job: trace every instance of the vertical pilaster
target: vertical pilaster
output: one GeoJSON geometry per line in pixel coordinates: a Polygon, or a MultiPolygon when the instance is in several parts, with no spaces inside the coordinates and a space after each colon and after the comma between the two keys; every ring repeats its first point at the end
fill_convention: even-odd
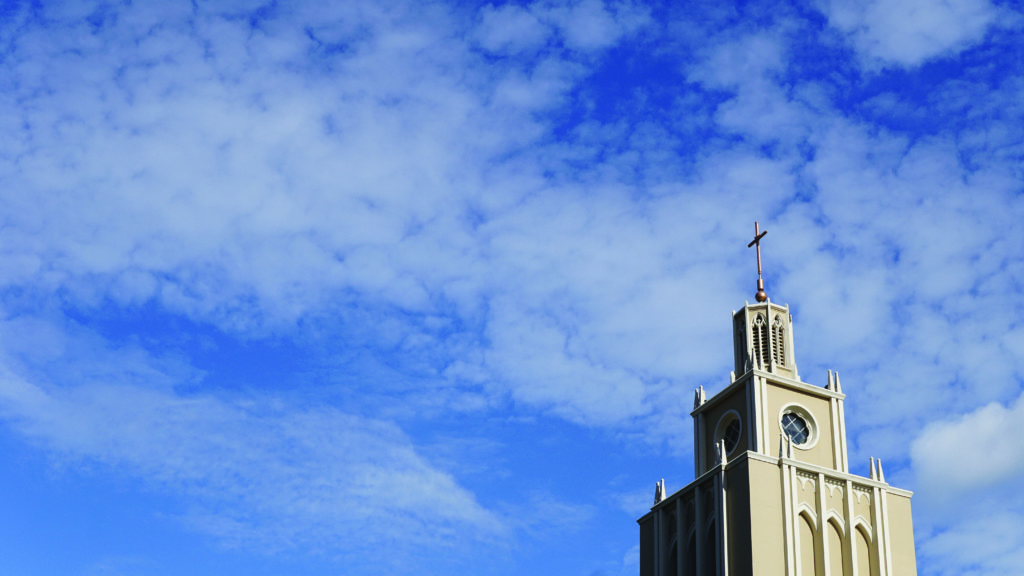
{"type": "Polygon", "coordinates": [[[695,512],[694,516],[695,532],[695,549],[697,572],[703,574],[704,566],[703,562],[704,542],[705,535],[704,530],[705,522],[703,506],[703,496],[701,486],[697,483],[694,487],[693,493],[695,512]]]}
{"type": "Polygon", "coordinates": [[[817,476],[816,495],[816,500],[818,520],[818,528],[816,536],[816,547],[821,552],[818,556],[817,563],[817,568],[826,576],[834,576],[830,574],[828,530],[826,515],[827,505],[825,493],[825,479],[824,474],[819,472],[817,476]]]}
{"type": "Polygon", "coordinates": [[[695,478],[699,477],[703,471],[703,463],[706,462],[705,455],[705,421],[704,414],[700,413],[696,420],[695,449],[694,453],[695,463],[695,478]]]}
{"type": "Polygon", "coordinates": [[[784,537],[786,572],[784,572],[788,575],[796,574],[797,564],[795,560],[795,541],[793,521],[794,519],[793,509],[794,511],[791,488],[792,482],[790,471],[790,466],[786,464],[784,458],[780,456],[779,462],[782,484],[784,537]]]}
{"type": "Polygon", "coordinates": [[[655,576],[662,576],[664,573],[663,568],[662,547],[662,509],[656,510],[654,521],[654,550],[655,558],[653,563],[655,568],[655,576]]]}
{"type": "Polygon", "coordinates": [[[716,494],[719,501],[718,507],[719,513],[718,520],[719,532],[719,554],[720,562],[718,562],[719,570],[719,576],[724,576],[729,574],[729,565],[728,514],[726,494],[726,481],[725,460],[724,456],[716,480],[716,494]]]}
{"type": "Polygon", "coordinates": [[[685,544],[684,526],[685,516],[682,497],[678,497],[675,502],[676,516],[676,559],[677,573],[669,576],[683,576],[683,568],[685,544]]]}
{"type": "MultiPolygon", "coordinates": [[[[848,450],[845,419],[844,406],[844,400],[840,399],[837,400],[839,420],[839,433],[841,444],[841,462],[842,466],[840,470],[849,474],[848,450]]],[[[839,392],[841,393],[841,386],[837,386],[839,392]]]]}
{"type": "MultiPolygon", "coordinates": [[[[799,521],[797,513],[797,503],[799,500],[799,492],[796,467],[789,464],[788,469],[790,500],[790,508],[787,513],[790,519],[790,533],[793,543],[792,551],[793,557],[793,564],[795,568],[794,574],[798,576],[814,576],[812,575],[801,575],[802,566],[801,557],[801,543],[797,534],[799,530],[797,523],[799,521]]],[[[791,447],[787,442],[787,452],[791,451],[791,447]]]]}
{"type": "Polygon", "coordinates": [[[749,378],[745,384],[745,388],[747,401],[747,421],[744,425],[746,429],[748,438],[748,449],[758,452],[761,451],[759,419],[756,411],[757,401],[757,390],[753,378],[749,378]]]}
{"type": "Polygon", "coordinates": [[[761,407],[764,402],[758,380],[756,376],[751,376],[747,384],[751,392],[753,404],[751,411],[751,420],[750,427],[754,434],[755,444],[752,445],[752,449],[757,452],[768,455],[769,448],[763,424],[764,420],[761,407]]]}
{"type": "MultiPolygon", "coordinates": [[[[762,438],[766,441],[770,437],[770,422],[768,412],[767,382],[764,377],[754,376],[760,391],[760,405],[762,438]]],[[[770,447],[765,444],[763,453],[769,455],[770,447]]]]}
{"type": "Polygon", "coordinates": [[[794,324],[792,321],[792,316],[789,312],[789,305],[786,303],[786,310],[789,330],[787,332],[789,356],[790,366],[793,372],[793,379],[799,381],[800,379],[798,372],[797,364],[795,358],[795,344],[794,324]]]}
{"type": "Polygon", "coordinates": [[[835,398],[830,398],[830,410],[832,435],[833,455],[833,467],[837,470],[843,471],[841,463],[842,458],[841,454],[842,450],[839,428],[839,416],[838,403],[835,398]]]}
{"type": "Polygon", "coordinates": [[[880,491],[878,487],[872,487],[872,509],[873,521],[875,529],[875,536],[872,542],[872,546],[875,550],[876,554],[875,565],[877,572],[880,576],[890,576],[890,572],[887,569],[886,549],[883,543],[884,533],[881,509],[880,491]]]}
{"type": "Polygon", "coordinates": [[[844,535],[846,552],[844,560],[844,565],[848,574],[853,575],[857,575],[858,561],[856,554],[856,547],[854,517],[854,507],[855,501],[853,491],[853,485],[851,480],[847,479],[845,482],[844,500],[846,519],[846,531],[844,535]]]}
{"type": "Polygon", "coordinates": [[[887,491],[883,489],[875,489],[880,492],[881,498],[882,526],[882,531],[885,554],[885,563],[887,571],[887,575],[893,576],[892,561],[891,542],[889,524],[889,517],[887,503],[887,491]]]}

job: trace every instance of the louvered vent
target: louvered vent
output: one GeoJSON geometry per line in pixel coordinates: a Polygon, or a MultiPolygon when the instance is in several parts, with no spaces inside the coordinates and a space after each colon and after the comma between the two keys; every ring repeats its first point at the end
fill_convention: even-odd
{"type": "Polygon", "coordinates": [[[785,345],[784,330],[781,316],[776,314],[772,327],[772,355],[774,362],[780,366],[785,366],[785,345]]]}
{"type": "Polygon", "coordinates": [[[757,314],[753,322],[752,335],[754,352],[758,357],[759,364],[763,367],[767,366],[769,362],[769,349],[767,323],[762,314],[757,314]]]}

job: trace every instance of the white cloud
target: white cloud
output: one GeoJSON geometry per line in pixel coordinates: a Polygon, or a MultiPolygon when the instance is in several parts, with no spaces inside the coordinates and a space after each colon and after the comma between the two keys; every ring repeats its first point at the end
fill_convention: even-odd
{"type": "MultiPolygon", "coordinates": [[[[256,25],[199,11],[191,29],[172,16],[129,11],[97,32],[79,21],[79,11],[47,32],[28,26],[12,36],[5,73],[18,84],[0,95],[0,198],[5,206],[0,273],[9,308],[21,313],[3,344],[12,371],[2,385],[8,419],[41,444],[75,458],[91,460],[197,494],[196,525],[225,537],[291,540],[345,537],[366,515],[414,503],[382,499],[376,478],[393,477],[411,498],[442,492],[434,520],[404,515],[422,538],[457,525],[496,531],[493,514],[454,478],[432,465],[387,417],[368,418],[351,408],[303,407],[215,394],[185,395],[174,387],[204,378],[187,363],[146,359],[146,343],[101,361],[67,342],[69,327],[31,328],[41,318],[67,311],[86,316],[150,305],[243,338],[309,336],[325,318],[337,319],[335,330],[394,371],[427,375],[417,389],[405,382],[397,413],[435,416],[445,410],[489,410],[512,401],[518,417],[546,412],[586,425],[635,432],[685,454],[690,447],[687,412],[694,385],[725,386],[731,361],[728,311],[752,296],[753,255],[744,249],[754,219],[771,231],[764,251],[771,295],[795,307],[798,362],[805,380],[822,383],[824,363],[843,372],[856,460],[870,452],[897,469],[919,431],[931,419],[966,412],[1000,418],[1012,428],[1023,368],[1020,314],[1005,304],[1021,295],[1024,203],[1019,196],[1019,133],[1009,121],[956,133],[943,127],[919,139],[842,117],[815,86],[788,78],[787,38],[779,31],[715,38],[699,54],[680,57],[684,77],[725,98],[696,123],[713,134],[696,141],[659,125],[660,132],[594,120],[559,136],[538,112],[557,112],[597,63],[595,54],[651,22],[632,4],[581,3],[485,7],[470,32],[439,9],[365,5],[279,7],[256,25]],[[65,387],[20,372],[49,363],[90,376],[89,382],[65,387]],[[243,493],[227,479],[258,477],[255,491],[243,493]],[[295,486],[321,479],[324,492],[305,495],[295,486]],[[968,143],[981,159],[968,169],[960,157],[968,143]],[[470,41],[504,56],[491,66],[470,41]],[[153,445],[173,447],[166,461],[145,452],[153,445]],[[637,172],[653,157],[665,161],[666,170],[637,172]],[[45,354],[71,348],[61,361],[45,354]],[[680,150],[694,162],[680,169],[680,150]]],[[[830,19],[872,57],[909,65],[977,42],[992,19],[982,4],[951,3],[936,9],[927,32],[908,16],[916,5],[901,4],[892,20],[876,2],[861,8],[830,7],[830,19]],[[944,25],[965,14],[960,32],[944,25]]],[[[388,383],[353,382],[348,393],[362,401],[388,383]]],[[[955,105],[985,100],[975,86],[959,86],[955,105]]],[[[950,419],[920,438],[918,446],[961,427],[950,419]]],[[[1015,102],[1020,85],[1008,79],[998,102],[1015,102]]],[[[898,114],[898,100],[879,98],[874,105],[898,114]]],[[[982,481],[965,472],[954,488],[982,481]]],[[[1016,479],[1020,459],[1002,472],[1016,479]]]]}
{"type": "Polygon", "coordinates": [[[579,68],[563,61],[554,59],[547,59],[542,61],[527,73],[513,71],[506,75],[495,88],[494,101],[498,104],[520,110],[542,110],[554,108],[563,103],[567,93],[572,87],[579,74],[579,68]]]}
{"type": "MultiPolygon", "coordinates": [[[[825,367],[842,367],[855,448],[851,455],[857,462],[872,454],[905,463],[908,446],[925,423],[955,405],[967,410],[1017,394],[1024,365],[1015,353],[1016,315],[1000,313],[1006,293],[1019,291],[1009,277],[1019,277],[1020,258],[1003,248],[1024,239],[1015,221],[1023,215],[1017,185],[1004,178],[1015,171],[1010,164],[979,153],[981,169],[967,170],[957,138],[946,132],[910,141],[901,133],[847,119],[812,83],[787,86],[789,40],[782,29],[738,36],[729,29],[712,38],[690,78],[708,87],[732,92],[713,117],[718,124],[754,145],[779,141],[777,167],[790,166],[795,178],[788,189],[803,188],[806,202],[793,198],[772,222],[752,211],[763,227],[784,230],[785,236],[771,235],[765,252],[771,296],[793,303],[797,322],[797,358],[804,380],[821,383],[825,367]],[[809,146],[813,157],[808,162],[793,153],[798,145],[809,146]],[[955,395],[957,390],[970,390],[969,397],[955,395]],[[781,272],[778,282],[770,280],[774,270],[781,272]]],[[[990,130],[978,129],[977,136],[987,140],[990,130]]],[[[986,148],[994,154],[1002,145],[986,148]]]]}
{"type": "Polygon", "coordinates": [[[809,136],[812,130],[822,119],[815,108],[802,100],[813,100],[815,96],[811,90],[796,91],[778,80],[789,64],[788,48],[790,41],[785,25],[777,28],[752,33],[725,31],[711,38],[699,50],[703,57],[688,72],[689,79],[711,90],[734,92],[731,97],[717,106],[714,118],[720,128],[766,143],[781,141],[786,155],[800,142],[809,136]]]}
{"type": "Polygon", "coordinates": [[[759,32],[753,34],[736,36],[726,34],[714,40],[712,44],[704,49],[705,57],[698,67],[690,74],[690,78],[716,88],[733,88],[754,83],[765,76],[782,70],[786,66],[784,37],[776,32],[759,32]]]}
{"type": "Polygon", "coordinates": [[[943,496],[953,497],[1004,483],[1010,480],[1024,481],[1024,451],[1018,450],[1020,441],[1024,436],[1024,395],[1008,408],[998,403],[991,403],[951,421],[934,423],[925,428],[913,443],[911,450],[915,472],[922,487],[943,496]]]}
{"type": "Polygon", "coordinates": [[[824,0],[822,8],[831,24],[847,35],[858,50],[869,59],[906,66],[915,66],[929,59],[950,54],[968,47],[982,39],[990,27],[1000,19],[1008,15],[987,0],[873,0],[866,2],[851,0],[824,0]]]}
{"type": "Polygon", "coordinates": [[[1009,406],[991,403],[957,417],[943,420],[927,426],[913,442],[911,449],[913,471],[918,487],[915,497],[916,524],[920,539],[918,557],[923,570],[940,575],[967,574],[981,576],[1024,573],[1024,502],[1019,489],[1024,480],[1024,458],[1018,445],[1024,436],[1024,394],[1009,406]]]}
{"type": "MultiPolygon", "coordinates": [[[[693,245],[722,218],[695,188],[638,212],[627,205],[628,189],[610,186],[593,214],[578,187],[547,182],[542,173],[549,168],[569,181],[576,178],[558,158],[565,148],[537,147],[503,164],[492,160],[536,139],[530,113],[555,106],[579,76],[580,65],[550,57],[524,72],[512,68],[493,78],[470,67],[457,73],[447,71],[448,59],[473,61],[466,46],[435,31],[403,21],[379,35],[371,18],[362,35],[334,29],[329,14],[313,29],[318,41],[350,45],[305,77],[293,73],[295,50],[267,58],[268,34],[240,34],[211,17],[198,34],[212,37],[214,58],[206,58],[197,39],[165,32],[157,37],[118,28],[97,38],[71,24],[68,35],[89,38],[93,47],[84,62],[73,63],[25,48],[27,56],[67,69],[52,90],[27,95],[34,105],[20,108],[25,123],[54,126],[71,117],[81,129],[62,135],[62,145],[17,152],[20,162],[2,167],[13,183],[8,201],[24,208],[1,233],[12,250],[8,285],[26,285],[42,292],[60,291],[77,306],[130,305],[153,301],[196,320],[243,334],[286,328],[300,319],[357,301],[357,306],[429,316],[448,304],[475,322],[481,302],[494,298],[509,311],[486,318],[490,343],[475,342],[467,358],[485,358],[486,378],[502,382],[512,398],[587,422],[622,423],[649,412],[649,395],[665,388],[665,380],[678,371],[714,366],[711,354],[676,354],[673,342],[705,325],[691,315],[686,328],[665,310],[683,310],[675,294],[695,278],[721,273],[724,267],[706,254],[697,267],[663,280],[658,270],[670,257],[657,250],[661,237],[693,245]],[[523,363],[517,342],[537,334],[522,330],[532,306],[561,307],[574,299],[584,315],[544,327],[550,338],[523,363]],[[111,61],[114,45],[137,36],[148,57],[162,63],[111,61]],[[679,229],[679,215],[702,212],[708,225],[679,229]],[[580,259],[595,243],[606,247],[600,260],[580,259]],[[574,333],[573,349],[561,350],[551,344],[574,333]],[[112,94],[104,97],[87,88],[95,83],[112,94]],[[539,387],[539,375],[549,375],[552,387],[539,387]],[[41,221],[61,223],[59,229],[38,227],[41,221]]],[[[735,158],[719,171],[728,180],[765,191],[787,175],[771,163],[735,158]]],[[[368,319],[350,329],[393,334],[398,320],[368,319]]],[[[438,346],[428,330],[420,330],[422,347],[438,346]]],[[[722,296],[705,290],[698,295],[728,306],[722,296]]],[[[604,11],[600,4],[580,4],[571,10],[604,11]]],[[[316,50],[317,40],[289,38],[316,50]]]]}
{"type": "Polygon", "coordinates": [[[634,3],[624,2],[605,2],[601,0],[578,0],[567,2],[534,2],[524,7],[508,4],[496,8],[492,3],[480,9],[480,22],[475,32],[480,45],[488,51],[505,54],[527,53],[536,51],[545,47],[554,34],[571,50],[587,53],[607,48],[650,23],[647,11],[634,3]]]}
{"type": "Polygon", "coordinates": [[[1024,510],[1019,499],[1010,498],[1000,501],[989,499],[971,499],[969,504],[962,507],[967,509],[965,514],[955,523],[938,530],[928,538],[923,540],[918,551],[920,572],[942,576],[1020,576],[1024,572],[1024,510]]]}
{"type": "Polygon", "coordinates": [[[608,6],[601,0],[583,0],[562,5],[554,4],[549,7],[549,16],[560,25],[566,44],[571,48],[585,50],[601,48],[614,44],[629,25],[634,23],[638,16],[631,13],[629,4],[615,3],[610,6],[615,12],[610,11],[608,6]],[[624,12],[622,20],[616,18],[616,12],[624,12]]]}
{"type": "MultiPolygon", "coordinates": [[[[958,165],[958,152],[944,139],[921,139],[912,146],[896,134],[869,135],[862,127],[836,121],[820,134],[815,160],[807,166],[817,188],[814,209],[829,221],[819,242],[832,247],[824,253],[797,259],[802,269],[836,281],[811,286],[812,276],[793,276],[790,287],[805,292],[802,308],[824,323],[803,329],[823,335],[826,355],[884,362],[887,367],[877,375],[894,382],[928,366],[909,360],[914,353],[975,382],[985,392],[972,400],[975,406],[1004,396],[1014,383],[1002,369],[1020,370],[1009,349],[999,345],[999,338],[1013,326],[1015,318],[998,314],[1003,297],[982,279],[1011,276],[1018,260],[1016,254],[996,248],[1021,239],[1021,231],[1012,224],[1022,207],[1010,184],[994,185],[984,171],[968,175],[958,165]],[[840,315],[848,308],[864,311],[847,322],[836,322],[826,309],[837,307],[840,315]],[[974,352],[976,343],[983,341],[1000,359],[983,361],[974,352]],[[903,316],[899,324],[886,321],[897,309],[903,316]],[[886,346],[897,346],[900,356],[885,355],[886,346]],[[901,355],[910,363],[903,373],[901,355]]],[[[923,377],[917,385],[944,387],[923,377]]]]}
{"type": "Polygon", "coordinates": [[[477,33],[481,45],[486,49],[493,52],[509,52],[514,53],[529,50],[534,50],[544,45],[551,31],[549,27],[544,24],[528,10],[511,4],[507,4],[497,8],[492,5],[487,5],[480,10],[481,21],[477,33]]]}
{"type": "Polygon", "coordinates": [[[638,569],[639,565],[640,552],[639,549],[639,543],[633,547],[629,549],[623,557],[622,563],[625,573],[625,569],[630,569],[630,573],[638,569]]]}

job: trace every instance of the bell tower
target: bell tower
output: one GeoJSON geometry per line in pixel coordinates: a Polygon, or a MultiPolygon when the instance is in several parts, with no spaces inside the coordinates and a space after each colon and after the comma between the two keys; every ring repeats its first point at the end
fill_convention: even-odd
{"type": "Polygon", "coordinates": [[[828,372],[824,387],[802,382],[797,369],[792,315],[788,307],[772,303],[765,292],[760,267],[760,240],[766,235],[754,225],[758,259],[758,301],[733,313],[734,368],[728,386],[708,399],[702,387],[696,389],[692,414],[694,426],[694,481],[668,495],[663,480],[656,485],[654,507],[640,519],[640,576],[915,576],[916,567],[909,493],[885,482],[881,461],[871,458],[868,478],[849,473],[843,392],[838,373],[828,372]]]}

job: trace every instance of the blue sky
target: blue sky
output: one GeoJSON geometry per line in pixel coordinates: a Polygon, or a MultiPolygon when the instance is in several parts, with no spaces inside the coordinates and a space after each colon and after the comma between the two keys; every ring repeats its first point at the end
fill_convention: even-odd
{"type": "Polygon", "coordinates": [[[751,223],[762,222],[767,292],[794,311],[797,361],[804,380],[823,385],[827,368],[842,373],[854,471],[866,475],[869,456],[882,457],[890,482],[913,490],[919,573],[931,575],[1024,575],[1024,271],[1024,12],[1016,2],[909,0],[656,4],[602,1],[491,3],[351,2],[3,2],[0,13],[0,316],[0,555],[4,573],[34,575],[549,574],[636,575],[638,528],[660,477],[674,490],[692,479],[692,389],[721,390],[731,368],[730,314],[756,291],[751,223]]]}

